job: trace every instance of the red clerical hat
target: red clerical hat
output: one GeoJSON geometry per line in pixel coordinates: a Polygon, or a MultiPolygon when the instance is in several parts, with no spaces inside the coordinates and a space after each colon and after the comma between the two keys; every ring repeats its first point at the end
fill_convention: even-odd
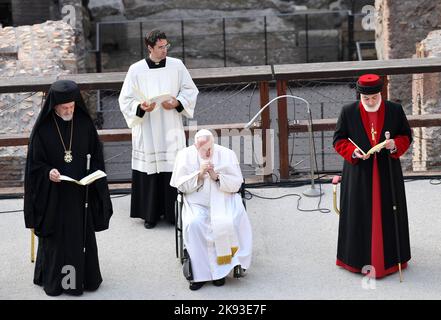
{"type": "Polygon", "coordinates": [[[366,74],[361,76],[360,76],[356,84],[356,89],[358,93],[362,94],[369,95],[381,92],[382,91],[383,83],[382,79],[377,75],[375,74],[366,74]]]}

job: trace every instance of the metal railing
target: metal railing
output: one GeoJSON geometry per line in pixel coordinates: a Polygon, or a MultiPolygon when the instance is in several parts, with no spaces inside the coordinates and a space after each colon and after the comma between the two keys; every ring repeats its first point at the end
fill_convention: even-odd
{"type": "MultiPolygon", "coordinates": [[[[303,64],[266,66],[195,69],[189,70],[197,86],[223,84],[254,83],[258,84],[259,103],[261,107],[269,102],[270,92],[275,87],[277,96],[286,95],[292,87],[292,82],[299,83],[318,80],[327,81],[334,79],[346,79],[345,83],[353,82],[361,74],[374,72],[381,75],[386,79],[386,75],[432,73],[441,71],[441,58],[427,58],[423,59],[401,59],[382,61],[363,61],[303,64]]],[[[0,85],[0,93],[47,91],[51,83],[58,79],[68,78],[77,82],[81,90],[120,89],[126,73],[98,73],[96,74],[80,74],[65,76],[23,77],[9,78],[0,85]]],[[[289,135],[293,133],[299,133],[308,131],[309,122],[305,120],[289,121],[287,99],[278,99],[277,104],[277,114],[270,117],[270,113],[268,109],[263,113],[261,119],[250,128],[254,130],[266,130],[271,128],[271,118],[277,118],[279,167],[280,179],[289,179],[290,173],[289,135]]],[[[412,127],[422,127],[441,126],[441,114],[417,114],[409,116],[409,121],[412,127]]],[[[100,137],[104,142],[117,141],[131,141],[131,129],[99,130],[100,137]]],[[[335,129],[336,117],[324,117],[324,108],[321,104],[321,119],[312,119],[313,131],[331,131],[335,129]]],[[[28,141],[28,134],[0,135],[0,146],[11,146],[26,145],[28,141]]],[[[236,129],[239,134],[246,123],[215,125],[205,126],[220,133],[224,129],[229,130],[236,129]]],[[[266,149],[266,140],[262,139],[264,154],[266,149]]]]}

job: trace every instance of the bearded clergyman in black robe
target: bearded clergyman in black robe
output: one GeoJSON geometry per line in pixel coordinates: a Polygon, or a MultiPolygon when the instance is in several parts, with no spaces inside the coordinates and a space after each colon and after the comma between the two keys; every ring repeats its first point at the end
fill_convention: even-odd
{"type": "Polygon", "coordinates": [[[47,295],[54,296],[64,293],[80,296],[84,291],[95,291],[102,283],[95,232],[108,229],[113,210],[106,178],[99,179],[88,185],[88,202],[87,215],[85,210],[86,186],[60,180],[60,175],[64,175],[79,181],[87,174],[87,155],[90,154],[90,173],[99,170],[105,171],[102,146],[95,127],[75,82],[67,80],[60,80],[52,84],[30,137],[25,174],[24,216],[26,228],[33,228],[38,238],[38,247],[34,278],[34,283],[43,287],[47,295]]]}
{"type": "Polygon", "coordinates": [[[381,93],[383,85],[381,78],[374,74],[367,74],[360,77],[357,82],[357,91],[360,95],[360,101],[344,106],[339,117],[333,139],[334,149],[345,159],[342,174],[337,260],[337,265],[354,272],[370,272],[368,276],[380,278],[398,271],[400,262],[402,269],[406,268],[411,256],[405,190],[400,158],[408,149],[412,141],[411,131],[405,114],[401,105],[382,99],[381,93]],[[391,176],[394,181],[397,212],[397,234],[395,228],[391,176]],[[385,141],[385,146],[378,152],[370,155],[368,151],[373,147],[385,141]],[[388,131],[391,137],[385,136],[388,131]],[[391,169],[389,165],[389,156],[391,163],[391,169]]]}

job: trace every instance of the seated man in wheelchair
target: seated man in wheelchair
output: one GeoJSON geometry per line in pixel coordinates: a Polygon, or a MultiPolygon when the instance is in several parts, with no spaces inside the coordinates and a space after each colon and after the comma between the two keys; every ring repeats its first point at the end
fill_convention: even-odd
{"type": "Polygon", "coordinates": [[[248,269],[251,262],[252,244],[252,232],[250,223],[240,195],[236,192],[241,188],[243,179],[238,161],[234,151],[214,143],[214,138],[210,131],[202,129],[195,136],[195,144],[180,151],[177,156],[170,184],[184,194],[183,200],[182,223],[184,244],[190,257],[193,280],[190,284],[190,290],[199,290],[207,281],[212,281],[215,286],[222,286],[225,282],[225,278],[235,266],[240,266],[244,269],[248,269]]]}

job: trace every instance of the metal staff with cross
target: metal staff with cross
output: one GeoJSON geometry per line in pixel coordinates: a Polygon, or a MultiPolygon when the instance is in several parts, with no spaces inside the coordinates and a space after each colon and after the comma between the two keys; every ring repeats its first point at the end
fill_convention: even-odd
{"type": "MultiPolygon", "coordinates": [[[[398,213],[397,204],[393,174],[392,160],[389,154],[388,156],[389,172],[391,189],[392,197],[393,210],[395,229],[395,238],[396,242],[398,266],[400,279],[400,282],[402,282],[401,255],[400,244],[399,230],[398,225],[398,213]]],[[[387,131],[385,133],[385,137],[387,140],[390,139],[390,133],[391,132],[387,131]]]]}

